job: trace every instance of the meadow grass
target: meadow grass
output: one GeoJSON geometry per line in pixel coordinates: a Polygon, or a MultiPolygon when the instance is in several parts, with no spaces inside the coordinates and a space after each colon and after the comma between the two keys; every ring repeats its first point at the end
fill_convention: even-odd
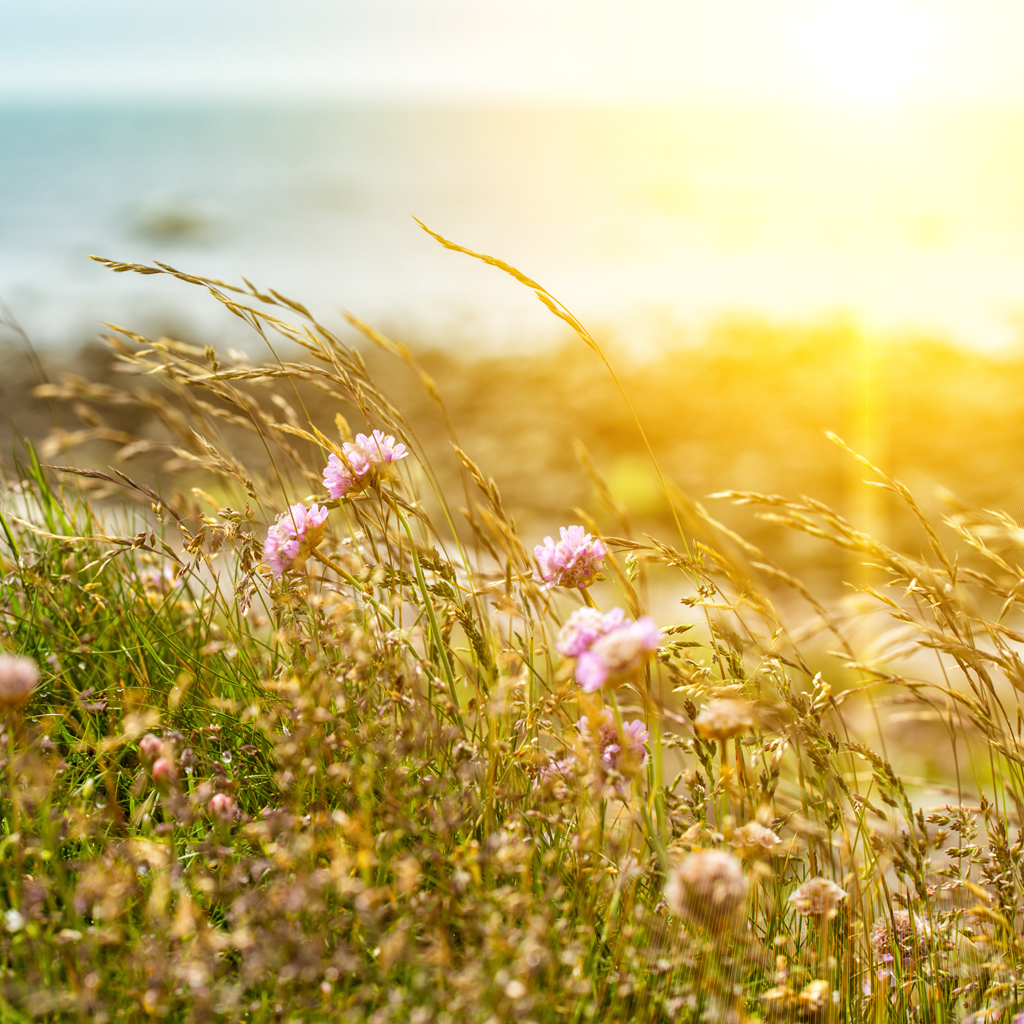
{"type": "MultiPolygon", "coordinates": [[[[1009,1021],[1024,1004],[1020,861],[1024,807],[1020,529],[1008,515],[963,507],[933,526],[904,485],[844,450],[916,522],[921,556],[883,544],[819,500],[734,491],[722,496],[775,524],[832,546],[859,567],[853,602],[820,599],[775,559],[685,496],[654,460],[670,532],[644,535],[586,454],[583,465],[615,531],[567,507],[587,541],[556,555],[521,534],[495,483],[453,437],[462,483],[456,491],[360,355],[292,299],[173,270],[105,261],[115,272],[162,273],[206,290],[268,343],[266,364],[110,327],[119,368],[150,386],[118,386],[72,377],[37,389],[105,430],[96,407],[141,408],[162,428],[143,437],[109,436],[122,452],[161,463],[161,483],[71,464],[70,451],[98,434],[57,435],[48,465],[27,444],[5,476],[1,492],[2,647],[37,666],[41,679],[24,701],[10,659],[0,661],[3,754],[0,1020],[337,1021],[1009,1021]],[[900,730],[942,765],[930,779],[901,773],[900,730]],[[356,465],[373,446],[359,431],[374,429],[405,457],[356,465]],[[240,456],[256,445],[267,455],[258,474],[240,456]],[[297,544],[280,560],[267,535],[297,544]],[[340,493],[324,495],[332,455],[340,493]],[[306,507],[327,516],[322,528],[305,525],[306,507]]],[[[362,336],[418,378],[444,418],[439,388],[409,350],[353,318],[362,336]]],[[[608,365],[601,345],[538,283],[486,256],[529,288],[608,365]]]]}

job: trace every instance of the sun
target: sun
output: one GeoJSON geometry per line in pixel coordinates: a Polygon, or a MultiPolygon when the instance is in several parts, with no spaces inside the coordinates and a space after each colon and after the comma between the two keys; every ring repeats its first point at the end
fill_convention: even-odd
{"type": "Polygon", "coordinates": [[[915,92],[929,78],[928,53],[935,39],[938,27],[933,16],[926,11],[890,0],[830,0],[798,28],[798,36],[806,62],[813,76],[813,87],[824,93],[849,101],[884,102],[896,100],[915,92]]]}

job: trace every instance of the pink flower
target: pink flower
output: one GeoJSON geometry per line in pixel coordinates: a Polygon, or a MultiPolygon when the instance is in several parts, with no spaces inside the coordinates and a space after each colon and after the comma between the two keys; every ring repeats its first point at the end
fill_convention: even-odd
{"type": "Polygon", "coordinates": [[[566,784],[571,782],[580,768],[580,763],[575,756],[570,755],[564,758],[552,761],[539,767],[535,784],[535,789],[550,791],[553,795],[558,794],[564,795],[566,791],[566,784]]]}
{"type": "Polygon", "coordinates": [[[560,527],[560,541],[556,543],[550,536],[544,538],[544,544],[536,546],[534,552],[540,571],[534,574],[534,578],[548,589],[558,586],[585,588],[593,582],[600,570],[602,561],[607,552],[603,543],[586,532],[582,526],[560,527]]]}
{"type": "Polygon", "coordinates": [[[342,456],[331,453],[323,473],[323,483],[333,499],[337,499],[362,490],[383,473],[392,463],[408,456],[409,452],[403,443],[396,442],[395,438],[375,429],[369,436],[359,433],[352,442],[346,442],[342,447],[342,456]]]}
{"type": "Polygon", "coordinates": [[[34,661],[29,658],[10,654],[1,654],[0,659],[0,708],[13,708],[27,701],[39,680],[39,671],[34,661]]]}
{"type": "Polygon", "coordinates": [[[372,465],[388,465],[407,456],[409,452],[403,443],[396,443],[394,436],[386,435],[380,429],[372,431],[369,437],[361,433],[356,435],[353,445],[368,458],[372,465]]]}
{"type": "Polygon", "coordinates": [[[650,736],[642,720],[624,722],[620,731],[610,710],[606,708],[599,711],[593,723],[587,716],[582,716],[577,724],[580,734],[580,745],[578,749],[581,755],[587,757],[591,765],[590,782],[603,786],[608,773],[613,772],[626,777],[634,776],[647,760],[648,752],[645,745],[650,736]]]}
{"type": "Polygon", "coordinates": [[[164,755],[165,749],[165,744],[161,739],[152,734],[147,734],[141,740],[139,744],[139,749],[145,762],[151,764],[164,755]]]}
{"type": "Polygon", "coordinates": [[[151,773],[154,783],[158,788],[165,789],[170,788],[176,780],[177,776],[176,768],[173,761],[167,757],[160,757],[152,764],[151,773]]]}
{"type": "Polygon", "coordinates": [[[645,616],[634,622],[622,622],[597,638],[578,655],[575,673],[575,678],[585,692],[593,692],[602,688],[608,683],[617,684],[635,676],[658,648],[659,636],[658,627],[651,618],[645,616]]]}
{"type": "Polygon", "coordinates": [[[556,642],[556,648],[564,655],[570,657],[578,657],[585,651],[589,649],[598,638],[618,628],[624,623],[625,615],[621,608],[615,608],[604,614],[595,608],[584,607],[574,611],[559,633],[556,642]]]}
{"type": "Polygon", "coordinates": [[[287,570],[297,571],[301,569],[307,559],[322,540],[328,509],[312,504],[308,510],[300,503],[296,503],[286,512],[279,515],[273,526],[269,529],[263,552],[263,559],[270,567],[275,576],[279,577],[287,570]]]}
{"type": "Polygon", "coordinates": [[[218,792],[211,797],[208,804],[208,810],[213,818],[222,824],[228,824],[238,816],[238,808],[233,798],[227,794],[218,792]]]}

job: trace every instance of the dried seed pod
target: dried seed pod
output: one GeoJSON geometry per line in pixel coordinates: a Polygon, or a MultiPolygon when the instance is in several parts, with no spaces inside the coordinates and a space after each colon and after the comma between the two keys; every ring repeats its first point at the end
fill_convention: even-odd
{"type": "Polygon", "coordinates": [[[751,705],[745,702],[729,699],[713,701],[697,715],[694,724],[696,730],[701,737],[708,740],[725,741],[743,733],[754,726],[754,722],[751,705]]]}
{"type": "Polygon", "coordinates": [[[848,893],[831,880],[821,877],[815,877],[805,882],[790,895],[789,902],[800,915],[806,917],[815,917],[831,920],[837,916],[840,902],[848,897],[848,893]]]}
{"type": "Polygon", "coordinates": [[[738,925],[745,908],[748,884],[739,860],[731,854],[716,850],[697,850],[682,860],[672,871],[665,889],[666,902],[673,912],[713,934],[727,934],[738,925]]]}

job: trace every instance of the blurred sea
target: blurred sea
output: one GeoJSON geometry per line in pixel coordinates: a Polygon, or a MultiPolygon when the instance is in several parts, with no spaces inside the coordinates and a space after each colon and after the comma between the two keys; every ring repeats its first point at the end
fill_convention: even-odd
{"type": "Polygon", "coordinates": [[[718,317],[739,314],[786,321],[850,315],[872,333],[935,333],[967,345],[995,347],[1016,343],[1024,323],[1024,115],[1021,111],[784,113],[697,110],[332,107],[333,108],[120,106],[0,106],[0,297],[40,345],[78,345],[106,319],[144,330],[237,342],[242,328],[199,291],[168,280],[111,274],[84,256],[89,252],[129,261],[163,260],[188,271],[236,280],[242,275],[302,300],[333,324],[341,307],[408,337],[466,352],[544,345],[561,330],[529,292],[496,271],[440,248],[417,228],[411,214],[460,243],[500,256],[542,282],[590,326],[613,330],[634,348],[699,337],[718,317]]]}

